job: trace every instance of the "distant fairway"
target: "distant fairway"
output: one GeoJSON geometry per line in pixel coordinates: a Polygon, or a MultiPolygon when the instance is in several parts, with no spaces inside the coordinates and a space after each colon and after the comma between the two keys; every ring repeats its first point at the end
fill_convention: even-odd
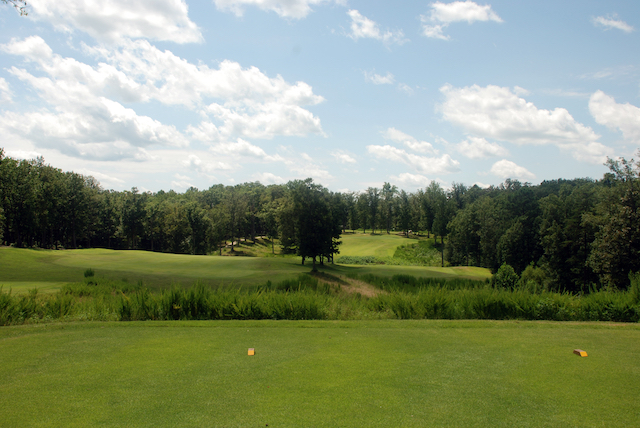
{"type": "Polygon", "coordinates": [[[635,427],[640,419],[640,326],[591,323],[502,322],[494,321],[357,321],[348,322],[224,321],[219,322],[187,322],[77,323],[0,327],[0,415],[3,426],[28,427],[146,426],[163,427],[423,427],[553,427],[564,426],[597,427],[635,427]],[[576,347],[588,351],[586,359],[571,353],[576,347]],[[256,348],[256,356],[246,356],[249,347],[256,348]]]}
{"type": "Polygon", "coordinates": [[[379,235],[361,234],[345,234],[341,236],[342,245],[340,247],[340,256],[365,256],[388,257],[392,257],[397,247],[401,245],[405,245],[415,243],[415,241],[394,234],[389,236],[385,233],[379,235]]]}
{"type": "MultiPolygon", "coordinates": [[[[35,250],[3,247],[0,251],[0,284],[5,292],[11,288],[14,293],[20,293],[33,288],[46,292],[56,291],[63,284],[82,281],[85,269],[92,268],[98,276],[116,280],[125,279],[132,284],[141,281],[148,287],[157,289],[168,288],[172,284],[191,285],[197,281],[214,286],[254,287],[267,281],[278,282],[310,271],[310,261],[303,267],[299,257],[255,257],[199,256],[148,252],[144,251],[95,249],[77,250],[35,250]]],[[[487,269],[468,267],[438,268],[415,266],[392,266],[382,265],[360,266],[327,265],[319,268],[335,275],[354,273],[362,274],[371,273],[382,276],[389,276],[402,273],[420,277],[457,277],[475,279],[486,279],[491,275],[487,269]]],[[[412,242],[397,235],[374,235],[359,234],[344,236],[340,254],[351,255],[392,255],[396,247],[412,242]]]]}

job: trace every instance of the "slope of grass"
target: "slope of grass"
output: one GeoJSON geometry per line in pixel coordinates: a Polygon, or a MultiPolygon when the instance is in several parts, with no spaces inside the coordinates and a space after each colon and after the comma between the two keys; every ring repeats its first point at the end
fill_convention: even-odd
{"type": "MultiPolygon", "coordinates": [[[[246,287],[255,287],[269,280],[274,282],[297,277],[300,273],[309,272],[310,264],[302,266],[298,257],[238,257],[200,256],[134,251],[98,249],[68,250],[63,251],[20,249],[4,247],[0,249],[0,284],[6,292],[10,288],[21,291],[36,287],[56,291],[62,284],[83,281],[85,269],[91,268],[101,277],[119,281],[124,279],[132,284],[141,281],[150,288],[167,289],[174,283],[190,285],[197,281],[210,285],[230,285],[246,287]]],[[[372,273],[383,276],[404,273],[419,276],[459,276],[482,279],[490,275],[485,269],[451,268],[427,268],[416,266],[344,266],[327,264],[320,269],[340,275],[355,272],[359,274],[372,273]]],[[[381,239],[388,242],[385,236],[373,236],[381,239]]]]}
{"type": "Polygon", "coordinates": [[[341,236],[342,245],[339,248],[341,256],[365,256],[388,257],[392,257],[399,246],[414,242],[414,241],[395,234],[388,235],[385,233],[377,235],[357,233],[355,234],[345,234],[341,236]]]}
{"type": "Polygon", "coordinates": [[[636,325],[470,321],[285,322],[265,321],[203,322],[79,323],[70,324],[6,327],[0,328],[0,385],[0,413],[3,425],[42,427],[128,426],[237,427],[281,426],[348,427],[434,427],[453,426],[480,427],[635,426],[640,418],[640,359],[640,328],[636,325]],[[590,355],[582,359],[571,352],[579,347],[590,355]],[[255,357],[246,356],[249,347],[257,349],[255,357]]]}

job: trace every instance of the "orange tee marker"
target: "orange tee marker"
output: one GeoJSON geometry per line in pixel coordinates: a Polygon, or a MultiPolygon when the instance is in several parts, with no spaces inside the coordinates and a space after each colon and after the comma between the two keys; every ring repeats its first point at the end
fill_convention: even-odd
{"type": "Polygon", "coordinates": [[[248,355],[251,356],[255,355],[255,351],[254,348],[249,348],[248,351],[248,355]]]}
{"type": "Polygon", "coordinates": [[[579,349],[574,349],[573,353],[582,357],[587,357],[587,352],[583,350],[579,349]]]}

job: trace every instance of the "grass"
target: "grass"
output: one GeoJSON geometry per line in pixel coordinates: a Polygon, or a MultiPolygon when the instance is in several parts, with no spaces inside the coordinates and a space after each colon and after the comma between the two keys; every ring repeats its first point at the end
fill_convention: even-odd
{"type": "Polygon", "coordinates": [[[227,321],[221,322],[152,322],[48,324],[0,328],[0,385],[0,413],[4,426],[58,427],[115,426],[251,427],[306,426],[323,427],[454,426],[477,427],[635,426],[640,417],[640,359],[640,329],[638,325],[475,321],[402,321],[348,322],[227,321]],[[590,356],[581,358],[571,353],[576,347],[586,350],[590,356]],[[248,347],[257,349],[254,357],[247,356],[248,347]]]}
{"type": "Polygon", "coordinates": [[[396,234],[387,235],[385,231],[385,233],[375,235],[358,233],[354,234],[345,234],[341,236],[342,245],[340,247],[340,256],[364,256],[387,257],[392,257],[399,246],[415,242],[396,234]]]}
{"type": "MultiPolygon", "coordinates": [[[[94,249],[56,251],[52,250],[19,249],[6,247],[0,247],[0,284],[6,293],[10,288],[15,293],[23,293],[33,288],[55,292],[65,284],[83,280],[86,269],[93,269],[97,277],[118,281],[125,280],[133,284],[141,281],[151,289],[167,289],[173,284],[191,285],[197,281],[211,286],[230,285],[237,287],[254,287],[262,284],[268,279],[275,282],[293,278],[311,269],[309,265],[302,266],[298,257],[274,257],[269,255],[270,249],[268,243],[260,241],[254,246],[248,243],[239,246],[244,253],[252,251],[257,257],[198,256],[149,252],[143,251],[94,249]]],[[[408,274],[420,277],[463,277],[475,279],[484,279],[491,276],[487,269],[462,267],[450,268],[427,268],[419,266],[349,266],[337,265],[326,265],[320,269],[336,275],[346,275],[350,273],[390,276],[398,274],[408,274]]],[[[341,251],[354,255],[367,255],[367,252],[393,254],[399,245],[404,245],[408,240],[396,235],[375,235],[357,234],[344,236],[341,251]]]]}

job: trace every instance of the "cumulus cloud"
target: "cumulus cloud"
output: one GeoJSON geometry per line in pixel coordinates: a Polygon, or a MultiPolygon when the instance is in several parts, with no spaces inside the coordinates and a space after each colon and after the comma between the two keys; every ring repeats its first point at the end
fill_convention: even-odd
{"type": "Polygon", "coordinates": [[[420,174],[402,173],[397,176],[391,176],[390,178],[392,182],[400,184],[401,186],[422,187],[427,187],[431,180],[427,177],[420,174]]]}
{"type": "Polygon", "coordinates": [[[173,176],[179,181],[171,181],[171,186],[174,188],[180,188],[187,189],[191,187],[195,187],[191,182],[191,177],[181,175],[177,173],[173,176]]]}
{"type": "Polygon", "coordinates": [[[416,152],[428,154],[437,154],[437,151],[433,148],[432,144],[425,141],[420,141],[415,138],[396,129],[392,127],[382,132],[383,137],[396,143],[402,144],[406,147],[416,152]]]}
{"type": "Polygon", "coordinates": [[[226,142],[217,144],[211,148],[211,152],[218,154],[231,155],[235,157],[246,157],[269,162],[284,160],[278,155],[270,156],[263,149],[257,146],[239,138],[236,142],[226,142]]]}
{"type": "Polygon", "coordinates": [[[617,29],[627,33],[631,33],[635,30],[634,27],[619,19],[617,14],[612,14],[605,16],[600,16],[592,18],[592,22],[595,26],[602,27],[606,30],[613,29],[617,29]]]}
{"type": "Polygon", "coordinates": [[[85,176],[92,176],[104,187],[110,188],[115,187],[122,187],[125,183],[125,181],[121,179],[108,174],[84,168],[75,171],[85,176]]]}
{"type": "Polygon", "coordinates": [[[416,171],[427,174],[435,174],[450,173],[460,171],[459,162],[453,159],[447,154],[437,157],[429,157],[417,155],[409,153],[404,150],[388,145],[381,146],[377,145],[368,145],[367,150],[370,154],[379,159],[402,163],[415,169],[416,171]]]}
{"type": "Polygon", "coordinates": [[[337,162],[344,164],[356,164],[357,162],[352,156],[348,154],[341,150],[337,151],[333,152],[332,151],[331,156],[335,158],[337,162]]]}
{"type": "Polygon", "coordinates": [[[31,159],[35,159],[44,156],[39,152],[34,151],[16,150],[10,150],[5,153],[7,157],[10,157],[16,159],[25,159],[29,160],[31,159]]]}
{"type": "Polygon", "coordinates": [[[370,73],[366,71],[364,73],[366,82],[367,81],[377,85],[388,84],[393,84],[395,81],[393,74],[389,72],[384,76],[374,73],[370,73]]]}
{"type": "Polygon", "coordinates": [[[504,156],[508,155],[508,150],[496,143],[489,143],[486,139],[477,137],[470,137],[456,145],[456,150],[465,157],[472,159],[477,159],[495,156],[504,156]]]}
{"type": "Polygon", "coordinates": [[[216,171],[225,170],[231,170],[232,166],[227,163],[216,160],[217,161],[203,161],[198,155],[191,154],[181,163],[187,168],[195,170],[201,173],[210,174],[216,171]]]}
{"type": "Polygon", "coordinates": [[[445,98],[441,108],[444,119],[462,127],[466,132],[481,138],[489,138],[519,144],[554,144],[562,149],[570,150],[575,158],[581,160],[589,159],[595,163],[599,163],[611,149],[597,142],[599,136],[590,128],[576,121],[565,108],[557,108],[551,111],[539,108],[514,93],[508,88],[490,85],[486,87],[474,85],[470,87],[456,88],[446,84],[440,89],[445,98]]]}
{"type": "Polygon", "coordinates": [[[253,175],[254,180],[259,182],[265,185],[272,184],[282,184],[286,182],[284,178],[269,172],[263,173],[257,173],[253,175]]]}
{"type": "Polygon", "coordinates": [[[432,38],[436,38],[444,40],[449,40],[450,36],[444,34],[443,30],[452,23],[465,21],[470,24],[477,21],[492,21],[500,23],[504,21],[492,10],[490,5],[479,5],[472,1],[456,1],[451,3],[436,2],[431,4],[431,8],[430,15],[421,15],[421,19],[423,26],[423,35],[432,38]]]}
{"type": "Polygon", "coordinates": [[[503,179],[511,178],[523,180],[527,180],[534,179],[536,176],[525,168],[520,166],[509,160],[503,159],[493,164],[490,170],[491,174],[495,175],[503,179]]]}
{"type": "Polygon", "coordinates": [[[32,86],[51,108],[21,116],[9,112],[0,119],[6,128],[39,144],[57,145],[69,155],[110,159],[134,158],[142,160],[148,156],[135,148],[154,144],[174,146],[186,146],[188,139],[173,127],[144,116],[137,115],[134,110],[124,107],[121,103],[158,101],[166,105],[181,105],[200,112],[206,117],[198,126],[190,126],[186,129],[193,137],[214,144],[238,138],[271,138],[277,135],[305,135],[309,133],[322,134],[320,120],[302,106],[321,103],[324,99],[314,94],[312,88],[304,82],[288,83],[280,76],[270,78],[255,67],[243,68],[233,61],[223,61],[217,69],[192,64],[168,51],[161,51],[144,40],[123,42],[114,49],[85,47],[86,52],[104,61],[93,66],[55,54],[40,37],[33,36],[23,40],[14,40],[0,47],[2,51],[22,57],[46,76],[38,77],[24,69],[12,67],[10,73],[32,86]],[[110,150],[110,154],[98,154],[103,150],[110,150]]]}
{"type": "Polygon", "coordinates": [[[262,10],[271,11],[276,12],[280,17],[287,18],[300,19],[305,17],[312,11],[311,6],[326,3],[330,3],[334,2],[338,4],[345,4],[346,0],[254,0],[214,0],[214,3],[218,9],[232,12],[237,16],[242,16],[246,6],[255,6],[262,10]]]}
{"type": "Polygon", "coordinates": [[[201,42],[203,38],[199,28],[188,18],[188,6],[184,0],[139,0],[134,2],[123,0],[105,0],[101,1],[83,0],[30,0],[31,12],[29,16],[37,20],[47,21],[63,31],[70,32],[76,29],[84,32],[98,40],[105,41],[116,41],[126,38],[142,38],[180,43],[201,42]]]}
{"type": "Polygon", "coordinates": [[[376,22],[360,14],[358,10],[350,10],[346,13],[351,17],[351,33],[348,35],[355,40],[362,38],[370,38],[378,40],[382,42],[387,46],[396,43],[401,45],[408,41],[404,36],[402,30],[394,31],[394,32],[387,30],[382,32],[376,22]]]}
{"type": "Polygon", "coordinates": [[[640,141],[640,108],[628,103],[622,104],[616,103],[614,98],[605,94],[604,92],[599,90],[590,97],[589,106],[590,113],[599,124],[604,125],[611,129],[616,129],[622,132],[625,139],[637,142],[640,141]]]}
{"type": "Polygon", "coordinates": [[[283,161],[290,171],[296,174],[298,178],[312,178],[317,180],[326,182],[332,180],[333,176],[325,169],[321,166],[309,161],[305,162],[301,162],[298,160],[292,159],[288,159],[283,161]]]}
{"type": "Polygon", "coordinates": [[[10,89],[8,84],[5,79],[0,77],[0,103],[8,103],[12,101],[12,93],[10,89]]]}

